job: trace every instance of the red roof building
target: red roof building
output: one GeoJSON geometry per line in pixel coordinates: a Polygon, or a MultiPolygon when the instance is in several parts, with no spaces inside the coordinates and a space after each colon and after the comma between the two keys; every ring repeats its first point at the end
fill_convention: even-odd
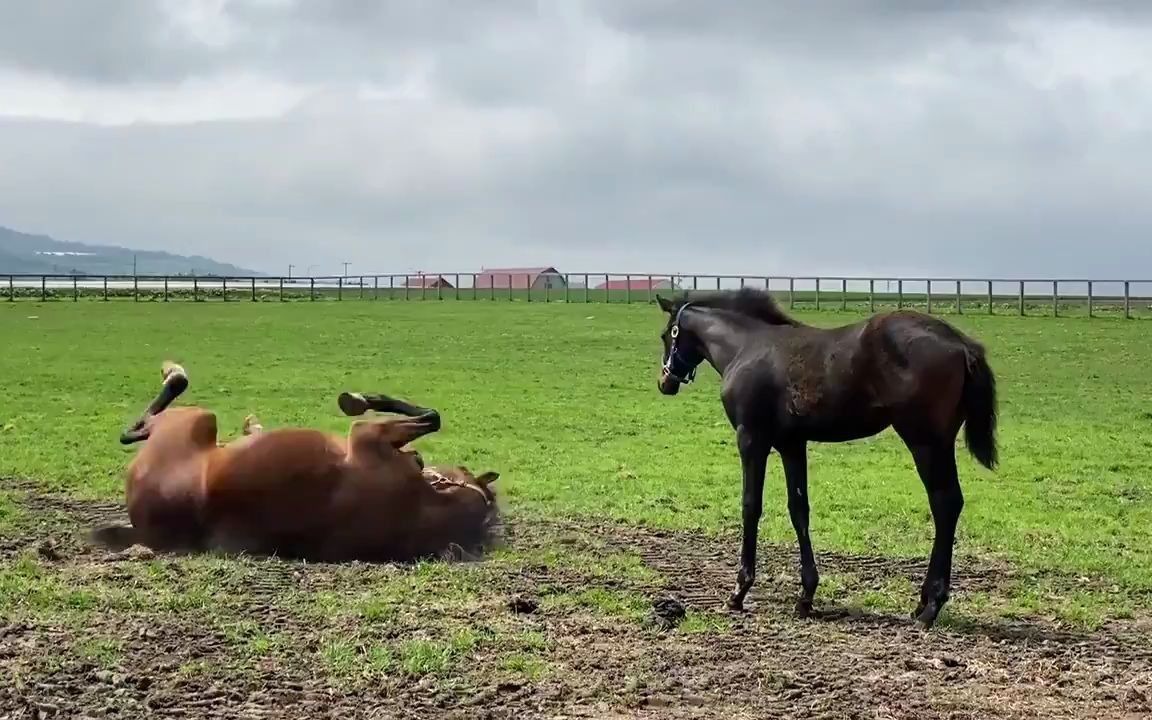
{"type": "Polygon", "coordinates": [[[553,267],[537,267],[535,268],[516,268],[484,269],[476,276],[475,285],[476,289],[525,289],[564,288],[566,279],[553,267]]]}
{"type": "Polygon", "coordinates": [[[406,277],[405,286],[412,288],[427,288],[431,289],[440,288],[453,288],[453,284],[441,275],[419,275],[406,277]]]}
{"type": "Polygon", "coordinates": [[[636,290],[643,291],[659,289],[671,289],[673,286],[671,281],[667,278],[662,278],[654,277],[650,279],[646,277],[633,277],[630,279],[624,279],[608,280],[597,285],[595,289],[604,290],[636,290]]]}

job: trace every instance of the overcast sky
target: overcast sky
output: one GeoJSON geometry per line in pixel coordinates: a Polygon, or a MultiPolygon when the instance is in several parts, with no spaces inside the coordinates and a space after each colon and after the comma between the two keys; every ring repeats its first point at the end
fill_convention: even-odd
{"type": "Polygon", "coordinates": [[[483,266],[556,265],[561,271],[909,274],[1023,276],[1152,276],[1152,3],[998,0],[776,0],[772,2],[445,0],[0,0],[0,225],[72,240],[199,253],[273,272],[342,272],[346,260],[353,272],[468,271],[483,266]]]}

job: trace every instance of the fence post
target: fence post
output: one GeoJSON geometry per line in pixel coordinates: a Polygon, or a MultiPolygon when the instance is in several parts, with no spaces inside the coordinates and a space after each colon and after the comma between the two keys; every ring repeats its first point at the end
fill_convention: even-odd
{"type": "Polygon", "coordinates": [[[820,278],[818,276],[815,280],[816,287],[815,294],[815,307],[818,312],[821,308],[820,278]]]}
{"type": "Polygon", "coordinates": [[[693,276],[693,291],[699,290],[698,289],[698,276],[694,275],[693,276]]]}
{"type": "Polygon", "coordinates": [[[993,295],[993,284],[990,279],[987,283],[988,314],[990,315],[994,314],[993,311],[993,304],[994,300],[993,295]]]}
{"type": "Polygon", "coordinates": [[[164,276],[164,281],[163,302],[169,302],[169,280],[168,276],[164,276]]]}
{"type": "Polygon", "coordinates": [[[567,303],[570,301],[570,277],[567,273],[563,276],[564,286],[564,302],[567,303]]]}
{"type": "MultiPolygon", "coordinates": [[[[198,302],[198,278],[194,276],[193,279],[193,298],[194,302],[198,302]]],[[[105,282],[105,293],[107,288],[105,282]]]]}
{"type": "Polygon", "coordinates": [[[46,286],[46,276],[41,276],[41,291],[42,289],[41,296],[41,301],[47,301],[46,286]]]}
{"type": "Polygon", "coordinates": [[[584,302],[589,304],[590,300],[589,290],[590,280],[590,276],[586,273],[584,276],[584,302]]]}
{"type": "Polygon", "coordinates": [[[74,302],[78,302],[78,282],[77,277],[73,274],[73,298],[74,302]]]}
{"type": "Polygon", "coordinates": [[[1089,280],[1087,286],[1088,317],[1092,318],[1094,313],[1093,281],[1089,280]]]}
{"type": "Polygon", "coordinates": [[[654,300],[653,295],[653,278],[650,274],[647,279],[648,280],[647,285],[648,303],[652,304],[654,300]]]}
{"type": "Polygon", "coordinates": [[[790,309],[793,309],[795,305],[795,278],[790,276],[789,281],[789,305],[790,309]]]}
{"type": "Polygon", "coordinates": [[[631,304],[631,274],[625,276],[626,285],[625,286],[625,295],[626,303],[631,304]]]}
{"type": "Polygon", "coordinates": [[[1125,318],[1128,319],[1131,317],[1130,308],[1130,281],[1124,281],[1124,310],[1125,318]]]}
{"type": "Polygon", "coordinates": [[[427,299],[427,285],[426,276],[420,276],[421,286],[421,299],[422,301],[427,299]]]}
{"type": "Polygon", "coordinates": [[[103,276],[103,301],[108,301],[108,280],[107,276],[103,276]]]}
{"type": "Polygon", "coordinates": [[[443,283],[439,282],[444,277],[440,275],[437,275],[437,279],[432,282],[436,282],[436,290],[437,300],[443,300],[443,283]]]}
{"type": "Polygon", "coordinates": [[[1025,315],[1025,283],[1022,279],[1019,283],[1019,295],[1018,297],[1019,313],[1020,317],[1025,315]]]}
{"type": "Polygon", "coordinates": [[[455,273],[454,278],[455,282],[454,293],[454,299],[459,301],[460,297],[460,273],[455,273]]]}
{"type": "Polygon", "coordinates": [[[875,279],[869,279],[869,298],[870,312],[875,312],[875,279]]]}
{"type": "Polygon", "coordinates": [[[605,302],[610,304],[611,300],[610,277],[608,274],[605,274],[605,302]]]}
{"type": "Polygon", "coordinates": [[[902,310],[903,304],[903,279],[898,279],[897,282],[898,297],[897,308],[902,310]]]}
{"type": "Polygon", "coordinates": [[[315,302],[315,277],[309,278],[310,282],[310,301],[315,302]]]}
{"type": "Polygon", "coordinates": [[[510,272],[508,275],[508,290],[507,297],[510,302],[513,300],[513,292],[514,280],[513,276],[510,272]]]}
{"type": "Polygon", "coordinates": [[[390,274],[389,279],[389,300],[395,300],[395,276],[390,274]]]}
{"type": "Polygon", "coordinates": [[[526,285],[526,301],[531,303],[532,297],[532,279],[530,274],[526,273],[525,275],[526,285]]]}
{"type": "Polygon", "coordinates": [[[962,304],[961,281],[956,279],[956,314],[962,314],[962,304]]]}
{"type": "Polygon", "coordinates": [[[841,278],[841,310],[844,311],[847,309],[847,294],[846,285],[847,281],[846,278],[841,278]]]}
{"type": "MultiPolygon", "coordinates": [[[[13,303],[15,299],[14,288],[14,277],[11,275],[9,275],[8,280],[9,295],[8,300],[13,303]]],[[[106,278],[105,280],[105,288],[106,286],[106,278]]]]}
{"type": "Polygon", "coordinates": [[[282,302],[284,301],[284,278],[280,276],[278,284],[278,293],[279,301],[282,302]]]}
{"type": "Polygon", "coordinates": [[[1058,317],[1058,280],[1053,280],[1052,284],[1053,290],[1053,313],[1054,317],[1058,317]]]}
{"type": "Polygon", "coordinates": [[[932,292],[931,279],[926,279],[926,312],[931,315],[932,312],[932,292]]]}
{"type": "Polygon", "coordinates": [[[228,296],[227,277],[224,277],[222,281],[222,289],[223,299],[226,303],[228,300],[228,296]]]}
{"type": "Polygon", "coordinates": [[[134,301],[139,301],[138,276],[133,275],[134,285],[134,301]]]}
{"type": "Polygon", "coordinates": [[[256,281],[255,277],[250,278],[251,300],[252,302],[256,302],[256,281]]]}

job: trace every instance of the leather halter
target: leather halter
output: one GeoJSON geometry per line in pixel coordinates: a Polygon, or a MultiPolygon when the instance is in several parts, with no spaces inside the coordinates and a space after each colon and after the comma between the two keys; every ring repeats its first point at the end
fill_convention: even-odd
{"type": "Polygon", "coordinates": [[[491,501],[482,488],[475,484],[451,478],[437,471],[430,468],[423,468],[422,473],[432,486],[447,485],[466,488],[478,493],[484,501],[486,506],[491,505],[491,501]]]}
{"type": "Polygon", "coordinates": [[[669,351],[662,368],[667,376],[681,384],[690,384],[694,379],[698,363],[693,364],[686,360],[680,351],[679,338],[681,331],[681,317],[684,312],[692,303],[686,301],[679,309],[669,332],[671,339],[669,351]]]}

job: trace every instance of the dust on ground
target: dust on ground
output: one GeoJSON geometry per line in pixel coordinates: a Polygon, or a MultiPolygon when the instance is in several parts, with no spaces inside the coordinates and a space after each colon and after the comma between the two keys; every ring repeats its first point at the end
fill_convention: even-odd
{"type": "MultiPolygon", "coordinates": [[[[459,672],[423,677],[401,675],[371,684],[345,685],[317,667],[318,629],[284,600],[293,594],[359,589],[406,569],[356,564],[341,566],[264,561],[253,581],[237,587],[224,582],[216,591],[232,599],[236,622],[247,621],[293,641],[238,673],[230,662],[235,649],[217,617],[114,608],[91,613],[83,630],[115,639],[120,652],[109,663],[64,652],[79,629],[64,623],[0,620],[0,678],[0,719],[12,718],[604,718],[1125,718],[1152,718],[1152,626],[1139,619],[1085,634],[1061,631],[1043,621],[1007,622],[958,621],[921,634],[905,616],[826,606],[820,618],[800,621],[791,615],[796,581],[791,548],[763,548],[760,574],[745,613],[726,613],[722,604],[734,578],[736,544],[729,538],[603,523],[531,519],[509,523],[509,547],[527,553],[562,548],[601,553],[611,549],[639,554],[654,575],[612,578],[575,568],[526,563],[490,577],[482,602],[452,609],[453,621],[478,624],[490,622],[547,637],[546,670],[534,679],[511,680],[487,669],[482,651],[466,660],[459,672]],[[668,623],[666,627],[590,612],[559,612],[539,601],[565,589],[619,591],[644,597],[668,623]],[[681,632],[681,609],[723,619],[721,628],[708,632],[681,632]]],[[[29,491],[22,501],[29,517],[43,519],[0,541],[0,563],[32,551],[51,568],[85,571],[141,561],[130,553],[112,554],[86,546],[76,530],[123,519],[119,504],[81,501],[29,491]]],[[[867,584],[904,576],[919,582],[924,563],[823,553],[819,557],[823,571],[848,570],[867,584]]],[[[1012,571],[991,567],[957,567],[958,587],[995,591],[1012,571]]],[[[445,614],[405,614],[402,632],[412,636],[445,622],[445,614]]]]}

